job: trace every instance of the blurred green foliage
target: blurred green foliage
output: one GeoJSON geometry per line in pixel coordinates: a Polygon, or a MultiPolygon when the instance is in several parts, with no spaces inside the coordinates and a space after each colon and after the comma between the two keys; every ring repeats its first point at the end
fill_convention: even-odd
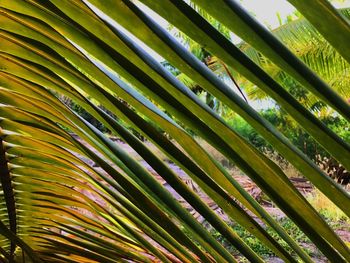
{"type": "MultiPolygon", "coordinates": [[[[329,154],[307,133],[292,119],[282,110],[278,108],[271,108],[260,111],[261,115],[282,132],[287,138],[310,158],[314,160],[318,154],[323,157],[329,157],[329,154]]],[[[226,121],[242,136],[261,151],[273,151],[273,147],[269,144],[246,122],[240,117],[236,115],[236,116],[226,121]]],[[[327,115],[320,118],[325,124],[346,141],[350,143],[350,126],[348,122],[340,116],[334,115],[327,115]]]]}

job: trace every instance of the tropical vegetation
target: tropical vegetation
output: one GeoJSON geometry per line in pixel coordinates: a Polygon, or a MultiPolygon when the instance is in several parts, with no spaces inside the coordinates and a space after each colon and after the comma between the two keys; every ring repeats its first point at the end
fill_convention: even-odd
{"type": "MultiPolygon", "coordinates": [[[[235,1],[191,0],[209,15],[203,16],[184,0],[121,0],[0,0],[0,177],[1,181],[0,244],[1,262],[239,262],[244,258],[252,262],[265,262],[256,246],[246,238],[251,235],[258,239],[259,243],[285,262],[314,262],[295,236],[288,233],[286,225],[269,214],[195,138],[199,137],[217,150],[251,179],[305,236],[331,262],[350,262],[349,246],[338,236],[324,218],[296,188],[287,177],[285,171],[239,133],[237,129],[204,102],[165,66],[148,53],[140,41],[162,56],[171,66],[239,116],[263,139],[346,215],[350,215],[348,192],[333,180],[271,123],[271,119],[258,112],[166,30],[146,12],[144,5],[157,13],[229,67],[261,89],[334,159],[350,171],[350,148],[348,138],[341,136],[284,88],[277,77],[261,67],[212,25],[210,19],[214,19],[236,34],[287,74],[289,78],[330,108],[347,123],[350,119],[350,104],[332,86],[328,79],[323,80],[265,27],[260,24],[235,1]],[[141,160],[137,160],[97,128],[99,124],[137,152],[141,160]],[[204,193],[199,195],[170,167],[174,162],[204,193]],[[139,137],[145,137],[172,161],[166,162],[139,137]],[[225,220],[207,203],[208,199],[223,211],[229,220],[225,220]],[[82,109],[95,120],[95,126],[78,114],[82,109]],[[188,205],[197,212],[210,227],[203,224],[188,209],[188,205]],[[218,235],[231,247],[223,245],[218,235]]],[[[326,0],[312,1],[289,0],[305,17],[345,61],[349,63],[350,22],[326,0]]]]}

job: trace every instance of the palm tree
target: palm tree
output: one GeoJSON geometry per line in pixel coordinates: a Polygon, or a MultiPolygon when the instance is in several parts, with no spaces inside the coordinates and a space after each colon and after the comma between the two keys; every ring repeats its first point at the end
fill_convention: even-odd
{"type": "MultiPolygon", "coordinates": [[[[321,170],[204,65],[146,14],[133,0],[78,1],[64,0],[0,0],[1,15],[0,70],[0,171],[2,190],[0,225],[2,262],[11,262],[30,259],[35,262],[237,262],[237,258],[231,254],[184,208],[183,203],[190,205],[244,257],[253,262],[263,262],[262,258],[239,237],[197,194],[182,181],[174,171],[122,124],[126,123],[150,140],[187,174],[230,218],[248,230],[285,262],[295,262],[299,258],[306,262],[312,262],[309,256],[286,232],[185,129],[181,128],[174,119],[192,130],[233,162],[259,186],[311,240],[328,259],[334,262],[350,262],[350,250],[317,212],[291,183],[280,167],[263,155],[225,123],[223,119],[201,101],[125,32],[122,27],[160,54],[175,67],[240,115],[250,124],[322,192],[349,216],[349,194],[325,175],[321,170]],[[148,170],[116,144],[59,100],[57,94],[70,98],[134,149],[153,170],[148,170]],[[274,229],[295,253],[290,255],[253,217],[252,213],[274,229]],[[158,179],[162,177],[183,199],[180,203],[158,179]],[[177,144],[165,137],[159,130],[165,130],[177,144]],[[105,112],[104,108],[115,115],[121,122],[105,112]]],[[[233,68],[254,82],[259,83],[281,103],[292,116],[340,162],[349,170],[350,158],[350,146],[332,132],[283,89],[268,75],[183,1],[165,1],[142,0],[141,2],[162,16],[233,68]]],[[[288,50],[258,24],[234,1],[195,1],[197,4],[233,31],[245,34],[246,38],[258,39],[259,45],[294,76],[348,119],[350,107],[308,68],[293,56],[291,61],[284,56],[288,50]]],[[[337,30],[346,40],[350,27],[344,27],[337,19],[327,30],[337,30]]],[[[333,8],[321,11],[322,17],[338,14],[333,8]]],[[[325,8],[324,1],[318,1],[319,8],[325,8]]]]}
{"type": "MultiPolygon", "coordinates": [[[[304,18],[300,18],[289,22],[271,31],[273,35],[279,39],[295,54],[306,64],[317,73],[329,84],[331,88],[335,90],[344,98],[348,100],[350,97],[350,90],[348,89],[350,82],[349,73],[350,65],[315,28],[304,18]]],[[[240,45],[240,49],[290,92],[297,100],[307,107],[320,110],[317,106],[320,101],[317,97],[303,88],[303,86],[296,81],[263,55],[248,44],[244,43],[240,45]]],[[[257,87],[245,79],[237,76],[238,82],[245,87],[245,90],[251,99],[264,99],[268,98],[267,94],[257,87]]],[[[346,18],[350,18],[350,9],[340,9],[341,14],[346,18]]],[[[210,64],[214,67],[217,65],[218,58],[213,58],[210,64]]],[[[222,71],[221,67],[216,67],[216,70],[222,71]]]]}
{"type": "MultiPolygon", "coordinates": [[[[281,41],[299,58],[307,65],[316,72],[335,90],[345,99],[350,98],[349,84],[349,64],[325,39],[311,24],[311,23],[296,12],[295,16],[299,19],[288,17],[286,23],[271,31],[273,35],[281,41]]],[[[241,89],[242,86],[251,100],[264,100],[269,98],[268,94],[252,83],[227,65],[219,58],[211,54],[200,45],[185,34],[177,29],[171,24],[168,28],[176,38],[181,39],[181,41],[192,53],[209,67],[216,75],[224,80],[230,80],[246,100],[245,96],[241,89]]],[[[328,116],[333,112],[314,95],[272,62],[246,42],[243,42],[238,45],[245,54],[268,73],[292,94],[300,103],[323,116],[328,116]]],[[[192,7],[209,21],[217,30],[230,39],[230,34],[228,29],[195,4],[191,3],[192,7]]],[[[203,90],[191,78],[180,72],[175,72],[178,79],[184,83],[197,93],[203,90]]],[[[211,105],[214,109],[227,108],[218,101],[216,107],[209,103],[216,99],[209,94],[207,104],[211,105]]],[[[346,8],[338,10],[345,18],[350,18],[350,8],[346,8]]]]}

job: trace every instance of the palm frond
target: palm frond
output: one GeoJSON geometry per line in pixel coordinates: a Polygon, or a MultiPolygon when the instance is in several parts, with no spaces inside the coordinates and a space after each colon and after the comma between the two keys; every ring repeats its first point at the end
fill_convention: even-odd
{"type": "MultiPolygon", "coordinates": [[[[0,231],[7,238],[1,240],[3,259],[12,255],[11,243],[20,247],[34,262],[236,262],[240,260],[218,241],[195,215],[198,214],[244,257],[253,262],[264,261],[214,210],[208,203],[214,202],[228,218],[245,228],[275,254],[286,262],[295,262],[300,258],[306,262],[312,262],[311,258],[233,177],[197,141],[193,134],[206,140],[253,180],[271,199],[310,239],[328,259],[338,262],[350,261],[349,248],[289,180],[281,168],[238,134],[220,116],[201,101],[190,89],[150,55],[130,34],[134,35],[169,61],[171,65],[189,78],[189,83],[196,83],[237,112],[342,210],[349,216],[349,195],[242,99],[226,84],[132,1],[10,0],[0,0],[0,135],[4,177],[11,180],[2,184],[2,189],[13,189],[16,215],[11,214],[10,196],[1,202],[0,231]],[[63,95],[81,107],[140,156],[140,162],[60,100],[63,95]],[[147,138],[186,173],[201,190],[202,196],[186,184],[176,172],[124,126],[129,126],[147,138]],[[296,254],[291,254],[255,219],[253,214],[273,229],[296,254]],[[11,231],[11,223],[16,220],[17,231],[11,231]]],[[[274,94],[305,129],[323,143],[324,147],[347,167],[350,159],[349,145],[316,119],[312,114],[284,91],[264,72],[235,47],[190,6],[182,1],[152,1],[141,1],[160,15],[172,14],[168,19],[201,45],[210,47],[215,55],[224,54],[222,61],[241,65],[239,73],[248,75],[251,80],[263,82],[266,91],[274,94]]],[[[202,1],[214,4],[209,10],[209,15],[215,17],[215,5],[222,1],[202,1]]],[[[343,105],[337,96],[328,102],[334,106],[343,105]]],[[[222,8],[224,16],[229,17],[232,11],[222,8]]],[[[14,249],[14,255],[19,256],[19,249],[14,249]]]]}

